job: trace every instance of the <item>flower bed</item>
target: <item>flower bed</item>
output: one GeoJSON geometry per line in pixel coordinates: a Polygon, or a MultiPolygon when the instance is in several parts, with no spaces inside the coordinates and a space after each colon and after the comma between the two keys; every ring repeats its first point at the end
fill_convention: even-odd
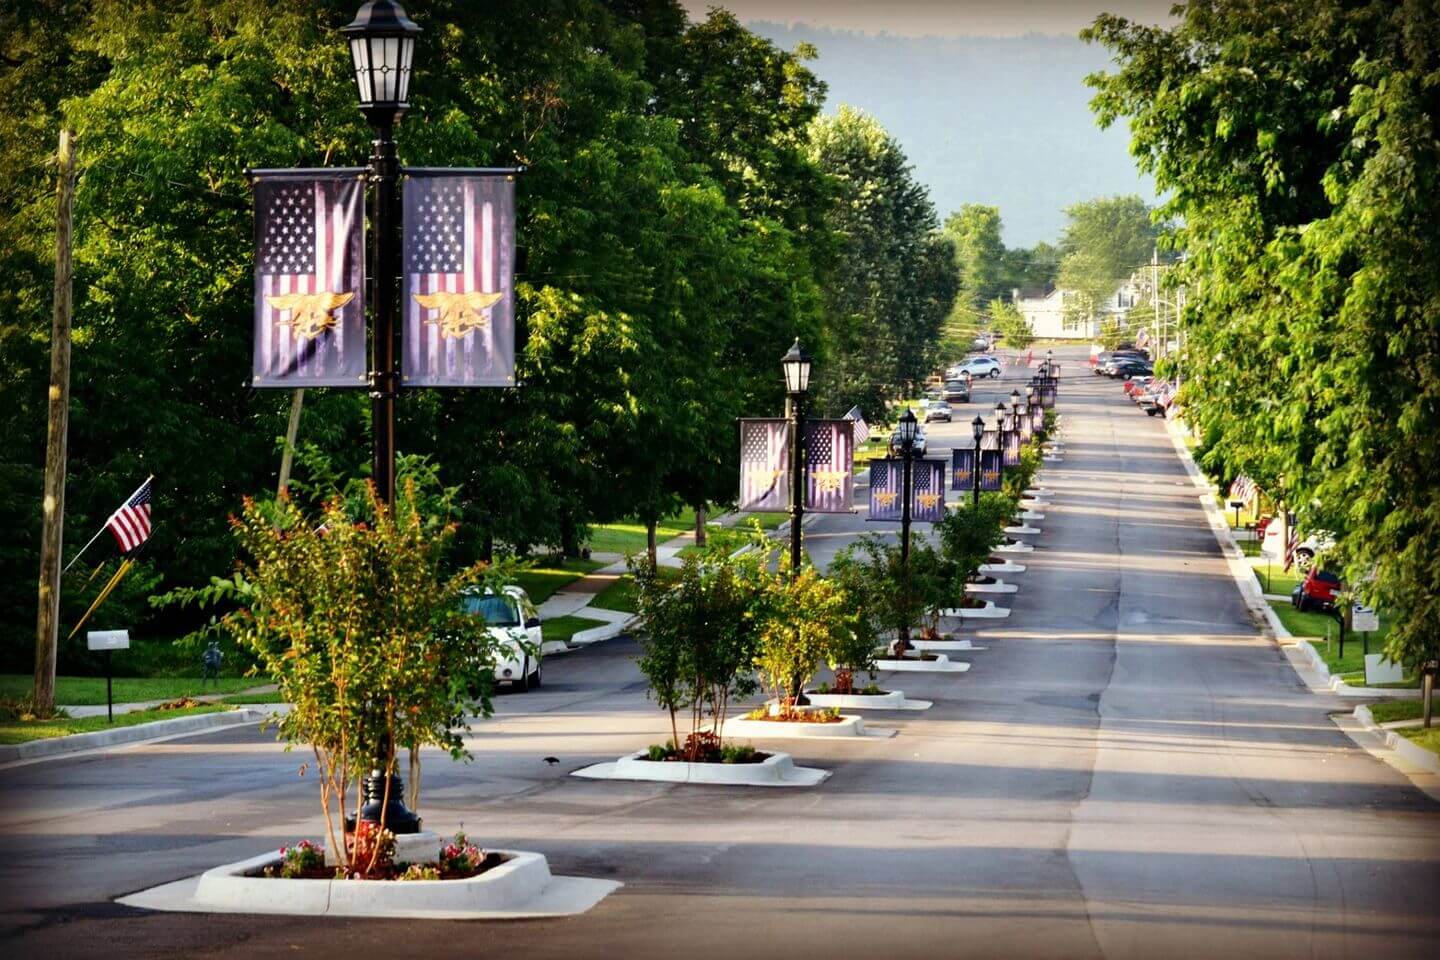
{"type": "Polygon", "coordinates": [[[442,847],[436,860],[428,863],[408,863],[395,860],[395,837],[387,831],[380,832],[378,842],[373,841],[373,834],[362,830],[359,834],[347,833],[345,842],[351,853],[352,868],[347,872],[344,867],[326,864],[324,848],[307,840],[279,849],[279,861],[259,865],[242,875],[284,880],[344,880],[389,881],[463,880],[478,876],[504,863],[509,858],[494,852],[487,852],[472,844],[463,833],[457,833],[453,841],[442,847]]]}

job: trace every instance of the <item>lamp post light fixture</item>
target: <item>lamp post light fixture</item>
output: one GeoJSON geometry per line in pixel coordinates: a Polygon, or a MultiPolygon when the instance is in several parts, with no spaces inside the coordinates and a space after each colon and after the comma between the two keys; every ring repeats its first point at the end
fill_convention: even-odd
{"type": "Polygon", "coordinates": [[[997,402],[995,409],[995,422],[997,438],[997,449],[999,453],[997,460],[1001,478],[1003,484],[1004,466],[1004,454],[1006,447],[1006,432],[1005,427],[1006,405],[1002,402],[997,402]]]}
{"type": "Polygon", "coordinates": [[[804,403],[808,390],[812,359],[804,350],[797,338],[782,360],[789,409],[792,488],[790,511],[790,543],[791,577],[798,576],[801,564],[801,529],[805,488],[806,461],[804,455],[804,403]]]}
{"type": "Polygon", "coordinates": [[[980,472],[981,444],[985,428],[984,418],[978,415],[972,420],[972,433],[974,441],[974,461],[972,467],[972,507],[977,507],[980,493],[980,472]]]}
{"type": "MultiPolygon", "coordinates": [[[[354,20],[339,31],[348,38],[356,82],[359,107],[374,131],[367,177],[374,188],[371,194],[371,257],[373,338],[368,392],[372,401],[373,479],[378,497],[392,507],[395,499],[395,406],[398,390],[396,322],[399,272],[398,199],[399,166],[393,129],[407,109],[415,40],[421,30],[394,0],[370,0],[361,6],[354,20]]],[[[421,820],[403,804],[403,781],[388,767],[392,750],[388,743],[363,785],[363,802],[357,814],[359,821],[382,822],[395,834],[419,833],[421,820]]]]}
{"type": "MultiPolygon", "coordinates": [[[[903,460],[902,479],[901,532],[901,564],[907,598],[910,590],[909,562],[911,513],[913,449],[918,430],[918,422],[912,409],[907,407],[897,423],[903,460]]],[[[909,646],[909,625],[908,617],[901,623],[897,654],[903,656],[909,646]]]]}
{"type": "Polygon", "coordinates": [[[1021,396],[1017,388],[1010,395],[1010,403],[1012,415],[1018,417],[1021,401],[1021,396]]]}

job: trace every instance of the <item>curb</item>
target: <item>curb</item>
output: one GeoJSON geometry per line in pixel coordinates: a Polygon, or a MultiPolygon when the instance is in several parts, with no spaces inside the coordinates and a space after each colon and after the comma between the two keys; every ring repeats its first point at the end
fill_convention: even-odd
{"type": "Polygon", "coordinates": [[[182,734],[196,733],[253,723],[264,719],[268,714],[247,708],[236,710],[175,718],[113,729],[31,741],[23,744],[0,746],[0,763],[44,758],[84,750],[120,745],[182,734]]]}
{"type": "Polygon", "coordinates": [[[1309,641],[1301,638],[1293,645],[1297,651],[1319,675],[1324,682],[1324,687],[1340,696],[1385,699],[1420,699],[1421,691],[1417,688],[1375,688],[1351,685],[1338,677],[1332,675],[1328,665],[1309,641]]]}
{"type": "Polygon", "coordinates": [[[1383,739],[1385,746],[1399,757],[1416,766],[1431,773],[1440,774],[1440,756],[1415,744],[1395,731],[1381,726],[1375,722],[1368,706],[1361,705],[1354,710],[1353,715],[1358,722],[1370,732],[1383,739]]]}
{"type": "Polygon", "coordinates": [[[1288,639],[1292,636],[1279,619],[1264,596],[1263,590],[1245,560],[1243,551],[1234,537],[1207,482],[1178,433],[1177,421],[1166,418],[1165,428],[1179,459],[1192,483],[1201,494],[1199,499],[1231,574],[1252,614],[1262,619],[1277,639],[1288,639]]]}

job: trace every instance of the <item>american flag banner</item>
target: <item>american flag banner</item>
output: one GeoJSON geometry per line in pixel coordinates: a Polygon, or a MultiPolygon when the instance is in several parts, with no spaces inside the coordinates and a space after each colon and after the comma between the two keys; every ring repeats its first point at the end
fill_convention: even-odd
{"type": "Polygon", "coordinates": [[[1007,422],[1009,429],[1004,433],[1003,465],[1007,467],[1016,467],[1020,466],[1022,437],[1021,432],[1016,426],[1016,417],[1007,422]]]}
{"type": "Polygon", "coordinates": [[[1033,414],[1028,404],[1021,407],[1018,417],[1021,438],[1022,442],[1028,442],[1034,433],[1034,423],[1033,414]]]}
{"type": "Polygon", "coordinates": [[[789,510],[790,504],[790,475],[789,424],[785,419],[741,419],[740,424],[741,442],[740,465],[740,494],[738,510],[742,511],[769,512],[789,510]]]}
{"type": "Polygon", "coordinates": [[[1044,426],[1044,409],[1042,404],[1038,403],[1031,407],[1031,432],[1033,433],[1042,430],[1044,426]]]}
{"type": "Polygon", "coordinates": [[[151,493],[153,477],[148,479],[107,519],[106,526],[115,538],[122,553],[128,553],[136,549],[148,539],[151,533],[151,493]]]}
{"type": "Polygon", "coordinates": [[[367,379],[365,300],[364,170],[360,168],[258,170],[250,172],[255,207],[255,241],[252,385],[258,387],[364,386],[367,379]]]}
{"type": "Polygon", "coordinates": [[[975,451],[973,447],[958,447],[952,449],[951,468],[951,490],[971,490],[974,482],[975,456],[975,451]]]}
{"type": "Polygon", "coordinates": [[[477,173],[410,168],[405,171],[403,206],[404,258],[402,291],[404,344],[401,381],[408,386],[515,386],[515,320],[513,290],[515,220],[513,176],[504,171],[477,173]]]}
{"type": "Polygon", "coordinates": [[[1251,502],[1257,489],[1256,485],[1248,476],[1241,474],[1236,477],[1232,483],[1229,492],[1229,499],[1247,504],[1251,502]]]}
{"type": "Polygon", "coordinates": [[[980,474],[980,490],[985,491],[997,491],[1002,489],[1003,468],[1002,463],[1002,452],[999,447],[999,437],[997,431],[988,428],[981,437],[978,467],[980,474]]]}
{"type": "Polygon", "coordinates": [[[1039,390],[1042,408],[1053,408],[1056,402],[1057,396],[1057,388],[1053,379],[1047,379],[1045,384],[1039,390]]]}
{"type": "Polygon", "coordinates": [[[875,521],[899,521],[902,515],[903,461],[898,459],[870,459],[869,509],[868,520],[875,521]]]}
{"type": "Polygon", "coordinates": [[[853,441],[856,446],[864,444],[870,438],[870,431],[858,405],[852,407],[850,411],[846,413],[844,418],[854,422],[853,435],[853,441]]]}
{"type": "Polygon", "coordinates": [[[919,522],[938,522],[944,518],[945,512],[944,470],[945,462],[941,459],[923,459],[912,461],[912,495],[911,520],[919,522]]]}
{"type": "Polygon", "coordinates": [[[852,513],[853,489],[853,465],[854,445],[851,430],[856,424],[848,419],[832,420],[808,420],[806,452],[808,471],[806,510],[821,513],[852,513]]]}
{"type": "Polygon", "coordinates": [[[1284,549],[1283,570],[1287,571],[1292,567],[1296,550],[1300,542],[1300,538],[1293,514],[1286,514],[1286,530],[1287,536],[1284,549]]]}

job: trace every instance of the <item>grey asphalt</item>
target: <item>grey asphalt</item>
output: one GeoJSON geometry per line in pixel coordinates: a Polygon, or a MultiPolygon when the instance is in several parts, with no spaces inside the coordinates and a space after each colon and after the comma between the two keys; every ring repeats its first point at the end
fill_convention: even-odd
{"type": "MultiPolygon", "coordinates": [[[[1279,651],[1250,621],[1161,424],[1138,413],[1111,382],[1094,379],[1069,355],[1060,399],[1068,430],[1067,455],[1042,480],[1054,492],[1009,621],[966,633],[986,643],[968,675],[884,675],[881,685],[935,701],[932,711],[883,718],[902,732],[892,740],[777,742],[804,763],[835,771],[819,789],[771,791],[576,780],[566,772],[663,738],[667,724],[645,695],[629,641],[615,641],[549,662],[542,691],[500,697],[497,717],[478,728],[471,765],[427,758],[422,812],[438,830],[463,827],[488,845],[543,851],[557,873],[615,878],[627,884],[585,916],[556,920],[475,924],[143,913],[113,904],[112,898],[320,832],[314,783],[296,775],[303,759],[252,728],[4,769],[0,906],[16,957],[329,956],[333,955],[704,958],[769,957],[1431,957],[1437,952],[1440,808],[1395,771],[1355,747],[1326,717],[1344,705],[1306,691],[1279,651]]],[[[816,555],[866,525],[856,517],[825,517],[808,531],[816,555]]]]}

